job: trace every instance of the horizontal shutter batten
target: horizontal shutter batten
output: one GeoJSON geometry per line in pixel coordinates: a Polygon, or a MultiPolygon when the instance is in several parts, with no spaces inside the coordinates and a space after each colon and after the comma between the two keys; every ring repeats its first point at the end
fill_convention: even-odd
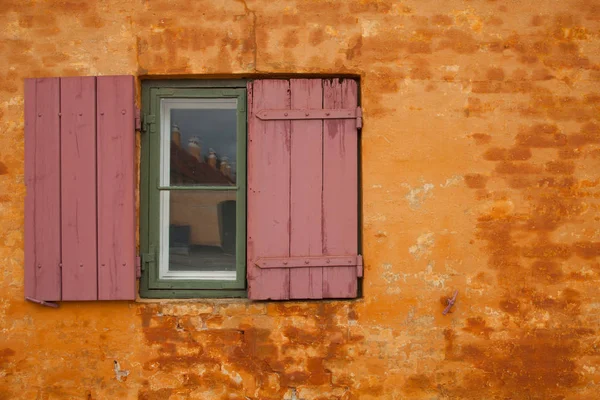
{"type": "Polygon", "coordinates": [[[293,108],[291,109],[267,109],[259,110],[256,115],[260,120],[301,120],[324,119],[353,119],[359,117],[359,108],[339,109],[327,109],[305,108],[293,108]]]}
{"type": "Polygon", "coordinates": [[[284,257],[258,258],[255,262],[256,266],[266,269],[273,268],[301,268],[332,267],[336,266],[341,267],[356,267],[361,263],[359,259],[360,256],[323,256],[313,257],[309,256],[305,257],[295,256],[297,257],[284,257]]]}

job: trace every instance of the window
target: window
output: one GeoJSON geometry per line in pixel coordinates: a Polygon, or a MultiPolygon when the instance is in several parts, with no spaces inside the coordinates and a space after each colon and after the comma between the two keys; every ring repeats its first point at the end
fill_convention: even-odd
{"type": "Polygon", "coordinates": [[[142,141],[142,223],[141,230],[142,258],[144,269],[142,276],[142,295],[150,297],[188,297],[245,296],[246,278],[245,266],[246,222],[246,84],[237,82],[210,82],[204,87],[185,87],[157,85],[152,82],[143,86],[145,128],[142,141]]]}
{"type": "Polygon", "coordinates": [[[245,296],[254,299],[352,298],[357,295],[357,279],[362,273],[362,260],[358,252],[358,130],[361,121],[356,81],[348,79],[275,79],[248,81],[147,81],[142,84],[144,131],[142,138],[141,232],[142,266],[141,296],[146,297],[222,297],[245,296]]]}

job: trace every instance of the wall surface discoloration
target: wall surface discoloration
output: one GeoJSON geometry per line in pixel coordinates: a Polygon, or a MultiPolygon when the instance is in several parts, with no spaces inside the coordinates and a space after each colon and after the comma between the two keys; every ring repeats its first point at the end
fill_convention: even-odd
{"type": "Polygon", "coordinates": [[[39,1],[3,0],[0,9],[0,294],[0,400],[19,399],[282,399],[293,386],[304,399],[595,399],[599,391],[600,265],[600,8],[595,0],[537,1],[497,1],[287,0],[279,1],[245,0],[199,1],[175,0],[39,1]],[[355,301],[256,303],[238,300],[211,301],[74,303],[51,309],[23,302],[23,210],[25,191],[23,172],[23,77],[129,74],[140,76],[232,77],[292,73],[321,74],[354,74],[360,76],[364,124],[362,135],[362,246],[365,262],[363,298],[355,301]],[[459,290],[458,300],[447,317],[441,314],[454,290],[459,290]]]}

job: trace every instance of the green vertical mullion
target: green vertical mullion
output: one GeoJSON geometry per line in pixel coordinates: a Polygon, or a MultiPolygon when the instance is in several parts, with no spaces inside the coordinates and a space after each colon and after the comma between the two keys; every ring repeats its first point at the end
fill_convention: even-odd
{"type": "MultiPolygon", "coordinates": [[[[140,204],[140,223],[139,227],[140,253],[143,254],[148,252],[149,242],[149,200],[149,178],[148,174],[150,163],[149,132],[141,132],[140,148],[140,190],[139,194],[140,204]]],[[[141,100],[142,116],[147,116],[150,112],[150,96],[148,87],[142,85],[141,100]]],[[[148,273],[145,269],[140,278],[140,294],[147,290],[149,285],[148,273]]]]}
{"type": "Polygon", "coordinates": [[[153,250],[155,262],[148,266],[149,288],[155,288],[159,278],[160,232],[160,191],[156,188],[159,181],[160,163],[160,138],[161,116],[160,102],[161,98],[157,93],[159,89],[151,88],[150,111],[155,117],[155,122],[148,132],[150,148],[149,178],[148,183],[150,188],[149,197],[150,211],[149,220],[149,247],[148,251],[153,250]]]}
{"type": "Polygon", "coordinates": [[[236,221],[236,271],[237,277],[236,281],[240,283],[241,288],[245,287],[246,277],[246,183],[246,179],[247,129],[246,125],[247,117],[247,109],[246,94],[245,90],[240,90],[237,107],[237,156],[236,183],[238,187],[237,194],[236,221]]]}

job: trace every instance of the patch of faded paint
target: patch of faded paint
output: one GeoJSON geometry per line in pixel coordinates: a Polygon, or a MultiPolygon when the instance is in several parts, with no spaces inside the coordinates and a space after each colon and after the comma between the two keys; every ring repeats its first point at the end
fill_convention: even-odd
{"type": "Polygon", "coordinates": [[[426,199],[430,198],[433,194],[432,191],[435,186],[430,183],[425,183],[423,186],[414,188],[407,184],[404,183],[401,185],[409,190],[405,197],[409,204],[410,208],[414,209],[418,209],[422,206],[426,199]]]}
{"type": "Polygon", "coordinates": [[[393,271],[393,265],[389,263],[383,263],[382,267],[384,271],[383,276],[383,278],[388,285],[390,285],[394,284],[400,280],[401,278],[401,274],[393,271]]]}
{"type": "Polygon", "coordinates": [[[191,1],[179,0],[31,1],[3,0],[0,15],[4,28],[0,30],[0,234],[0,334],[0,399],[75,399],[204,400],[279,399],[290,396],[290,387],[306,400],[476,399],[596,399],[600,382],[598,330],[600,262],[600,173],[600,68],[598,56],[600,10],[596,0],[539,1],[535,3],[490,1],[406,2],[387,0],[308,1],[191,1]],[[366,264],[362,298],[357,301],[253,303],[242,300],[192,300],[64,304],[56,311],[23,302],[23,204],[26,193],[23,165],[23,79],[27,77],[126,74],[149,77],[253,77],[292,73],[360,76],[364,124],[361,136],[362,253],[366,264]],[[436,232],[433,246],[411,242],[423,232],[436,232]],[[460,295],[450,314],[442,316],[447,298],[458,288],[460,295]],[[118,360],[131,373],[120,382],[112,360],[118,360]],[[441,196],[435,190],[452,191],[452,199],[441,196]]]}
{"type": "Polygon", "coordinates": [[[365,37],[373,36],[378,34],[378,28],[380,23],[378,21],[368,20],[364,20],[361,25],[362,35],[365,37]]]}
{"type": "Polygon", "coordinates": [[[114,370],[117,381],[121,382],[126,380],[128,375],[129,375],[129,371],[127,370],[121,370],[119,362],[115,360],[114,363],[114,370]]]}
{"type": "Polygon", "coordinates": [[[408,252],[412,255],[415,260],[419,260],[421,257],[431,255],[431,250],[435,244],[435,236],[433,232],[428,232],[420,235],[417,239],[416,244],[409,247],[408,252]]]}
{"type": "Polygon", "coordinates": [[[465,179],[460,175],[455,175],[450,178],[446,179],[445,183],[441,184],[440,185],[441,188],[445,188],[458,185],[465,179]]]}

